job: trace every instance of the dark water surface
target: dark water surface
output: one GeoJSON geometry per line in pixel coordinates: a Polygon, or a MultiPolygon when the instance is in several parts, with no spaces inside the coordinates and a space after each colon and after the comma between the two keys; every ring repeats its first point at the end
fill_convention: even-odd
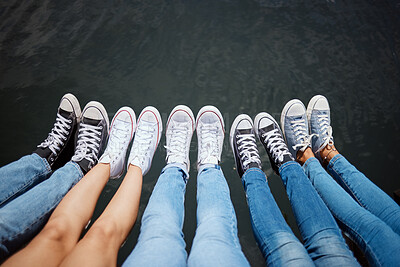
{"type": "MultiPolygon", "coordinates": [[[[128,1],[118,0],[95,1],[85,0],[53,1],[48,0],[32,1],[13,0],[0,2],[0,99],[2,152],[0,156],[0,165],[4,165],[32,151],[46,136],[52,126],[60,97],[66,92],[74,92],[83,107],[89,100],[97,100],[103,103],[111,118],[121,105],[131,105],[137,114],[148,104],[159,108],[164,120],[176,104],[187,104],[196,113],[204,104],[216,105],[224,115],[227,131],[238,113],[247,113],[253,117],[259,112],[268,111],[278,118],[285,103],[295,97],[306,103],[314,94],[324,94],[330,100],[335,141],[339,150],[375,183],[390,195],[400,187],[399,171],[400,131],[400,67],[399,63],[400,43],[400,0],[281,1],[265,0],[252,1],[226,0],[195,1],[159,0],[128,1]]],[[[226,133],[222,165],[231,193],[238,219],[239,235],[244,252],[253,266],[262,266],[264,261],[253,237],[243,188],[234,167],[234,162],[226,133]]],[[[164,137],[154,158],[152,170],[145,176],[138,220],[125,245],[121,248],[118,263],[122,263],[135,245],[139,231],[141,217],[165,161],[164,137]]],[[[196,137],[192,141],[190,181],[187,186],[184,234],[189,252],[196,227],[196,137]]],[[[272,173],[266,153],[261,149],[264,170],[268,175],[272,192],[292,228],[299,234],[280,178],[272,173]]],[[[98,217],[122,181],[110,181],[101,195],[94,217],[98,217]]]]}

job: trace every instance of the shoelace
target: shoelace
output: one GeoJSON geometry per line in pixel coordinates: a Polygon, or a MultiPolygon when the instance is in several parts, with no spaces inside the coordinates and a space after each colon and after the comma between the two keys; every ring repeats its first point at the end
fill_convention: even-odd
{"type": "Polygon", "coordinates": [[[184,162],[186,159],[186,146],[188,135],[188,127],[186,123],[175,123],[177,124],[171,126],[168,133],[170,139],[170,143],[168,147],[167,145],[163,146],[167,149],[167,158],[172,157],[176,160],[179,161],[177,160],[184,162]]]}
{"type": "Polygon", "coordinates": [[[57,154],[57,151],[59,151],[64,143],[67,139],[68,131],[71,127],[72,120],[67,119],[63,117],[59,114],[57,112],[57,117],[54,126],[48,136],[42,143],[38,145],[38,147],[43,148],[44,148],[48,147],[52,153],[57,154]]]}
{"type": "Polygon", "coordinates": [[[296,141],[301,141],[301,143],[299,143],[293,146],[294,151],[295,150],[300,147],[300,151],[304,152],[307,147],[311,145],[312,137],[317,135],[315,134],[308,135],[308,133],[306,127],[306,123],[304,119],[300,120],[291,121],[291,122],[295,136],[296,136],[296,141]]]}
{"type": "Polygon", "coordinates": [[[203,162],[203,161],[211,156],[218,158],[219,156],[219,144],[217,139],[218,133],[218,121],[217,123],[201,126],[199,130],[198,130],[200,134],[199,140],[200,138],[200,148],[201,152],[199,158],[199,162],[203,162]]]}
{"type": "Polygon", "coordinates": [[[129,130],[130,130],[130,126],[128,127],[124,127],[118,124],[114,124],[111,130],[110,137],[108,143],[107,148],[112,156],[112,160],[114,163],[116,159],[115,155],[116,155],[120,154],[123,150],[124,147],[129,139],[127,138],[130,133],[129,130]]]}
{"type": "Polygon", "coordinates": [[[261,165],[261,161],[257,152],[258,151],[254,134],[239,134],[237,135],[236,135],[239,153],[239,157],[240,157],[244,167],[247,168],[247,164],[248,166],[251,162],[255,162],[260,165],[261,165]]]}
{"type": "MultiPolygon", "coordinates": [[[[322,132],[323,138],[322,136],[323,141],[323,143],[319,149],[315,152],[317,153],[319,152],[328,145],[328,144],[333,145],[333,135],[332,137],[333,132],[332,128],[329,123],[329,116],[327,115],[318,115],[318,122],[322,132]]],[[[320,137],[322,137],[321,136],[317,135],[320,137]]]]}
{"type": "Polygon", "coordinates": [[[97,155],[99,150],[100,138],[101,134],[102,126],[95,126],[87,124],[81,123],[79,130],[78,136],[78,140],[76,150],[74,155],[72,158],[73,161],[79,161],[83,159],[86,159],[93,164],[98,160],[97,155]]]}
{"type": "Polygon", "coordinates": [[[134,157],[138,158],[141,163],[142,164],[143,164],[148,155],[151,148],[151,144],[156,130],[153,123],[142,121],[137,129],[135,139],[134,141],[133,152],[134,157]]]}
{"type": "Polygon", "coordinates": [[[262,135],[262,138],[264,138],[264,143],[268,144],[267,145],[267,148],[275,162],[280,161],[278,162],[282,162],[284,159],[284,155],[288,155],[291,156],[291,155],[278,129],[274,129],[274,130],[267,132],[262,135]]]}

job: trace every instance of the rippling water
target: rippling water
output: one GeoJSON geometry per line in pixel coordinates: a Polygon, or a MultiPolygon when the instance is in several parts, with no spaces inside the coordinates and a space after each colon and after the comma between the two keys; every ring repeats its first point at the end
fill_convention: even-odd
{"type": "MultiPolygon", "coordinates": [[[[164,121],[175,104],[187,104],[196,113],[204,104],[216,105],[224,115],[227,130],[237,114],[245,112],[254,117],[259,111],[267,111],[278,118],[285,103],[293,98],[299,98],[306,104],[314,94],[324,94],[330,100],[335,141],[340,151],[372,180],[389,194],[400,187],[400,181],[398,173],[400,144],[400,63],[400,0],[340,0],[336,1],[276,0],[241,1],[237,0],[181,1],[174,0],[100,1],[79,0],[59,1],[14,1],[0,2],[0,111],[2,115],[0,136],[3,146],[0,162],[1,166],[28,153],[45,137],[53,122],[59,99],[66,92],[70,91],[78,97],[83,107],[88,100],[99,100],[104,104],[111,118],[120,105],[130,105],[138,114],[146,105],[154,105],[162,113],[164,121]]],[[[231,195],[238,217],[240,242],[247,257],[254,266],[263,265],[263,259],[253,238],[242,185],[234,169],[234,163],[231,150],[226,139],[222,166],[231,189],[231,195]]],[[[165,152],[162,140],[149,174],[145,177],[138,221],[119,255],[119,265],[134,247],[139,232],[141,216],[164,162],[165,152]]],[[[191,155],[192,167],[186,195],[185,239],[189,251],[195,231],[196,201],[196,138],[193,139],[191,155]]],[[[298,233],[282,183],[270,168],[266,153],[262,151],[263,167],[269,177],[271,188],[278,203],[294,231],[298,233]]],[[[111,181],[106,187],[99,201],[94,217],[98,216],[114,193],[121,181],[111,181]]]]}

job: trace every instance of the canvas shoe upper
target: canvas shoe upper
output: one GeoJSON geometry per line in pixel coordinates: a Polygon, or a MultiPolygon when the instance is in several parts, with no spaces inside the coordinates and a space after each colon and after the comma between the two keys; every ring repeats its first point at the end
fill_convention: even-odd
{"type": "Polygon", "coordinates": [[[254,128],[257,136],[265,148],[270,160],[271,165],[274,171],[279,175],[279,167],[283,164],[289,161],[293,161],[294,159],[289,151],[288,147],[285,143],[283,135],[280,128],[278,124],[272,116],[267,113],[263,112],[258,114],[255,118],[254,124],[254,128]]]}
{"type": "Polygon", "coordinates": [[[290,152],[295,159],[298,151],[306,151],[307,147],[311,147],[311,140],[314,135],[309,135],[308,120],[307,122],[306,110],[303,103],[297,99],[293,99],[286,104],[281,114],[281,124],[282,130],[284,135],[290,152]]]}
{"type": "Polygon", "coordinates": [[[201,108],[197,116],[196,123],[196,129],[198,141],[198,159],[197,166],[200,170],[201,165],[208,164],[219,164],[221,160],[221,155],[223,146],[224,134],[224,121],[221,113],[216,107],[212,106],[205,106],[201,108]]]}
{"type": "Polygon", "coordinates": [[[132,139],[136,126],[136,117],[134,111],[129,107],[121,107],[116,113],[112,121],[110,128],[110,132],[108,140],[107,146],[103,154],[99,160],[99,163],[106,163],[110,164],[110,178],[115,179],[121,177],[125,170],[126,163],[125,165],[126,154],[129,144],[132,139]]]}
{"type": "Polygon", "coordinates": [[[144,175],[149,171],[155,151],[159,143],[161,137],[162,129],[162,122],[161,117],[157,109],[150,106],[143,109],[138,118],[135,137],[132,146],[128,162],[130,164],[141,168],[142,172],[142,175],[144,175]]]}
{"type": "Polygon", "coordinates": [[[254,132],[252,119],[246,114],[242,114],[237,116],[233,123],[231,127],[230,134],[230,142],[233,153],[235,158],[236,168],[238,172],[240,177],[250,168],[255,167],[261,169],[261,162],[258,151],[254,132]]]}
{"type": "Polygon", "coordinates": [[[195,128],[195,121],[194,116],[190,108],[184,105],[177,105],[171,112],[168,119],[166,127],[166,143],[165,147],[167,151],[166,160],[167,164],[174,164],[176,163],[185,166],[185,171],[189,172],[190,168],[190,164],[189,155],[191,138],[195,128]]]}
{"type": "Polygon", "coordinates": [[[102,150],[107,140],[109,129],[109,121],[107,113],[104,107],[101,103],[94,101],[90,101],[85,107],[82,114],[78,130],[78,134],[75,152],[71,160],[75,162],[82,168],[83,173],[87,173],[92,167],[96,165],[102,150]]]}
{"type": "Polygon", "coordinates": [[[332,134],[332,130],[330,116],[330,109],[328,101],[324,96],[320,95],[315,95],[310,101],[307,108],[307,116],[309,123],[310,133],[316,136],[316,138],[313,138],[312,146],[312,150],[317,158],[321,161],[320,151],[328,145],[333,145],[334,143],[332,134]]]}
{"type": "Polygon", "coordinates": [[[74,138],[81,114],[81,110],[79,102],[75,96],[69,93],[64,95],[61,99],[54,125],[47,138],[40,144],[39,144],[34,152],[41,157],[46,159],[52,168],[54,170],[62,166],[71,159],[74,152],[74,144],[75,142],[74,138]]]}

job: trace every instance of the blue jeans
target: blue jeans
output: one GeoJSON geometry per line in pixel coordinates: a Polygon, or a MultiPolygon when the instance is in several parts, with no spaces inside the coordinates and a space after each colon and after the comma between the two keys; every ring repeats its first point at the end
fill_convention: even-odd
{"type": "Polygon", "coordinates": [[[69,162],[63,167],[54,172],[50,177],[51,169],[47,162],[36,154],[23,157],[19,160],[0,168],[0,198],[1,202],[0,211],[0,262],[20,248],[37,234],[44,225],[52,212],[65,195],[83,176],[81,169],[75,162],[69,162]]]}
{"type": "Polygon", "coordinates": [[[244,183],[252,220],[254,232],[268,265],[286,266],[291,265],[297,266],[299,265],[312,266],[313,262],[317,266],[359,266],[357,262],[348,248],[334,219],[329,211],[313,187],[299,164],[295,162],[287,162],[280,167],[279,172],[286,189],[298,226],[304,241],[305,250],[301,244],[295,237],[285,222],[270,192],[265,175],[261,170],[255,168],[248,170],[242,178],[244,183]],[[285,233],[285,238],[281,238],[280,232],[285,233]],[[287,246],[288,243],[292,245],[292,248],[287,246]],[[270,244],[275,244],[270,248],[270,244]]]}
{"type": "Polygon", "coordinates": [[[143,216],[140,235],[136,246],[122,266],[246,266],[250,266],[242,251],[237,234],[237,224],[235,212],[230,197],[229,188],[220,167],[215,165],[210,165],[200,171],[197,180],[197,229],[189,257],[188,259],[182,231],[184,216],[184,198],[187,175],[179,166],[167,165],[163,170],[157,182],[143,216]]]}
{"type": "Polygon", "coordinates": [[[336,179],[341,180],[346,185],[358,202],[357,202],[325,171],[316,158],[311,158],[307,160],[303,167],[307,175],[310,179],[313,185],[338,222],[343,231],[349,235],[359,246],[366,256],[371,265],[376,266],[398,266],[400,259],[400,236],[388,224],[396,225],[395,221],[393,217],[397,217],[397,225],[399,222],[399,207],[352,165],[342,155],[336,155],[329,163],[328,170],[336,179]],[[368,210],[360,205],[362,203],[368,207],[368,210]],[[388,214],[387,209],[388,209],[394,214],[388,214]]]}

